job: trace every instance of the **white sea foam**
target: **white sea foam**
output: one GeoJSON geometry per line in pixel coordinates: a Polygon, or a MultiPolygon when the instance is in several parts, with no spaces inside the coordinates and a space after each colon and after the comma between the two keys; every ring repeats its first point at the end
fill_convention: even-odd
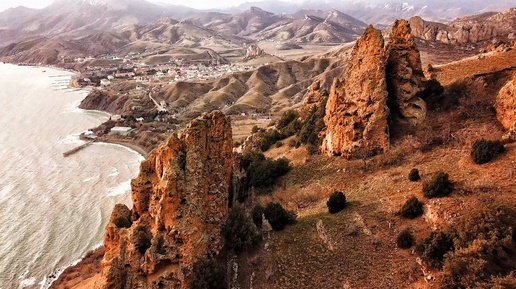
{"type": "Polygon", "coordinates": [[[132,180],[128,180],[128,181],[121,183],[115,187],[109,189],[108,192],[109,192],[107,196],[110,197],[112,197],[125,194],[130,191],[131,187],[130,185],[131,181],[132,180]]]}

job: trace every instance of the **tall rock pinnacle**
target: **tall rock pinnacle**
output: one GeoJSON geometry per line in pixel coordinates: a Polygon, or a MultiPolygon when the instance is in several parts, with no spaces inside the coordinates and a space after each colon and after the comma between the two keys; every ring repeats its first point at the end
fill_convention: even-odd
{"type": "Polygon", "coordinates": [[[222,247],[221,230],[228,214],[228,201],[233,165],[232,140],[230,120],[220,112],[213,112],[191,122],[183,132],[173,135],[163,144],[152,152],[146,160],[141,164],[139,176],[131,182],[133,209],[129,210],[125,205],[117,205],[113,212],[104,237],[105,255],[102,263],[101,276],[95,288],[187,288],[191,278],[193,264],[197,258],[209,255],[216,255],[222,247]]]}

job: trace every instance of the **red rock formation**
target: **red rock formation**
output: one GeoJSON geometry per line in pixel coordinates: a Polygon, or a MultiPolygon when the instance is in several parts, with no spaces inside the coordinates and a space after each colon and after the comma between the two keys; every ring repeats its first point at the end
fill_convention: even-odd
{"type": "Polygon", "coordinates": [[[508,131],[504,138],[509,139],[516,140],[515,135],[516,137],[516,73],[511,80],[505,84],[503,88],[499,92],[497,96],[496,101],[494,106],[496,110],[498,120],[508,131]]]}
{"type": "Polygon", "coordinates": [[[231,127],[229,119],[219,112],[213,112],[191,122],[183,132],[172,136],[163,144],[152,152],[146,160],[141,164],[139,176],[131,182],[133,209],[129,210],[123,205],[117,205],[113,212],[104,237],[105,254],[102,264],[102,272],[95,288],[188,288],[193,263],[198,257],[218,253],[222,246],[221,230],[228,213],[228,198],[231,182],[233,160],[231,127]]]}
{"type": "Polygon", "coordinates": [[[402,116],[414,124],[419,124],[423,122],[426,116],[426,103],[417,95],[425,89],[424,81],[425,77],[422,68],[421,60],[419,51],[416,46],[408,21],[404,20],[396,20],[392,29],[390,37],[390,41],[387,47],[387,66],[386,70],[389,95],[391,109],[397,109],[402,116]]]}
{"type": "Polygon", "coordinates": [[[362,157],[384,152],[389,146],[389,136],[387,118],[389,111],[387,104],[387,86],[385,77],[386,57],[384,46],[384,40],[380,31],[369,26],[354,47],[347,67],[342,79],[335,79],[331,88],[326,108],[326,115],[324,120],[327,127],[321,150],[325,153],[332,155],[341,155],[348,158],[355,157],[362,157]]]}

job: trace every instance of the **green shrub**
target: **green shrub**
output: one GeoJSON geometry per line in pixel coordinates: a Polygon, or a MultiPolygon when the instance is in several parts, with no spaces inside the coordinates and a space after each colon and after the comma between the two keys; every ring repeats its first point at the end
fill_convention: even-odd
{"type": "Polygon", "coordinates": [[[277,124],[277,126],[276,124],[277,129],[281,129],[287,127],[288,125],[299,117],[299,113],[297,111],[290,109],[291,110],[284,111],[281,116],[280,121],[279,119],[277,124]]]}
{"type": "Polygon", "coordinates": [[[276,145],[277,149],[278,148],[283,146],[283,144],[281,141],[277,141],[275,145],[276,145]]]}
{"type": "Polygon", "coordinates": [[[477,164],[483,164],[488,162],[498,155],[502,154],[505,150],[504,145],[499,141],[491,141],[483,139],[475,141],[472,147],[471,154],[473,161],[477,164]]]}
{"type": "Polygon", "coordinates": [[[264,210],[265,217],[268,221],[273,229],[277,231],[283,230],[286,225],[294,223],[296,218],[295,214],[286,210],[278,203],[269,203],[264,210]]]}
{"type": "Polygon", "coordinates": [[[503,283],[511,279],[510,272],[516,272],[516,227],[516,210],[510,205],[485,204],[480,208],[467,212],[458,219],[451,229],[456,250],[445,258],[440,288],[516,288],[509,283],[505,286],[497,286],[496,277],[503,283]]]}
{"type": "Polygon", "coordinates": [[[444,258],[445,254],[454,250],[453,242],[452,238],[448,235],[442,232],[432,232],[429,236],[421,241],[416,247],[416,252],[420,254],[422,259],[431,266],[435,268],[442,268],[444,262],[444,258]]]}
{"type": "Polygon", "coordinates": [[[274,180],[279,177],[285,175],[290,169],[289,160],[285,158],[281,158],[274,160],[268,159],[251,163],[247,171],[248,183],[249,187],[267,187],[273,184],[274,180]]]}
{"type": "Polygon", "coordinates": [[[243,170],[247,170],[253,162],[254,163],[263,161],[266,159],[263,153],[256,150],[246,151],[241,157],[240,162],[241,167],[243,170]]]}
{"type": "Polygon", "coordinates": [[[341,211],[345,208],[346,204],[346,199],[345,194],[339,191],[335,191],[335,192],[331,194],[326,204],[327,204],[328,209],[329,213],[333,214],[341,211]]]}
{"type": "Polygon", "coordinates": [[[284,112],[283,113],[280,119],[276,125],[276,127],[284,137],[292,136],[293,135],[297,133],[300,129],[302,124],[300,120],[299,119],[299,114],[297,111],[293,110],[288,110],[284,112]]]}
{"type": "Polygon", "coordinates": [[[232,207],[225,225],[223,231],[226,247],[238,254],[247,250],[254,248],[254,245],[257,244],[260,239],[259,234],[250,218],[246,214],[243,208],[237,204],[232,207]]]}
{"type": "Polygon", "coordinates": [[[260,131],[260,128],[256,125],[255,124],[252,128],[252,132],[251,130],[252,133],[256,133],[260,131]]]}
{"type": "Polygon", "coordinates": [[[195,262],[193,266],[192,279],[190,289],[225,289],[226,287],[224,280],[224,274],[220,267],[214,259],[202,258],[195,262]]]}
{"type": "Polygon", "coordinates": [[[396,241],[397,246],[402,249],[407,249],[411,247],[412,247],[413,243],[414,243],[414,239],[411,233],[408,229],[404,229],[406,230],[402,230],[398,235],[396,241]]]}
{"type": "Polygon", "coordinates": [[[251,212],[251,216],[254,224],[255,224],[257,228],[261,229],[262,228],[263,216],[264,208],[259,204],[258,204],[254,206],[251,212]]]}
{"type": "Polygon", "coordinates": [[[401,216],[406,218],[413,219],[423,214],[423,208],[424,204],[417,199],[417,197],[413,196],[408,200],[406,201],[399,212],[401,216]]]}
{"type": "Polygon", "coordinates": [[[264,132],[260,132],[260,137],[261,137],[258,143],[258,147],[259,147],[261,151],[265,152],[266,151],[270,148],[272,144],[276,143],[277,141],[285,138],[285,135],[284,135],[279,131],[275,129],[269,129],[264,132]]]}
{"type": "Polygon", "coordinates": [[[440,171],[433,176],[431,180],[423,184],[423,193],[426,198],[443,197],[449,195],[453,189],[453,184],[449,180],[448,174],[444,172],[440,171]]]}
{"type": "Polygon", "coordinates": [[[414,168],[409,172],[408,179],[413,182],[420,180],[420,176],[419,171],[417,168],[414,168]]]}

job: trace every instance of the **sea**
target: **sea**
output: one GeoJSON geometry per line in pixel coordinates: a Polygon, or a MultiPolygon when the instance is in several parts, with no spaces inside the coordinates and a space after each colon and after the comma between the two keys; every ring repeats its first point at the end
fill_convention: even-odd
{"type": "Polygon", "coordinates": [[[139,165],[144,158],[135,151],[119,145],[96,143],[66,158],[62,153],[83,144],[79,137],[80,133],[96,126],[108,119],[109,115],[101,112],[81,110],[77,107],[88,92],[83,90],[69,89],[68,85],[73,73],[49,68],[0,64],[0,289],[23,288],[47,288],[63,269],[77,262],[87,252],[101,245],[105,227],[115,203],[126,203],[130,208],[130,180],[137,176],[139,165]]]}

